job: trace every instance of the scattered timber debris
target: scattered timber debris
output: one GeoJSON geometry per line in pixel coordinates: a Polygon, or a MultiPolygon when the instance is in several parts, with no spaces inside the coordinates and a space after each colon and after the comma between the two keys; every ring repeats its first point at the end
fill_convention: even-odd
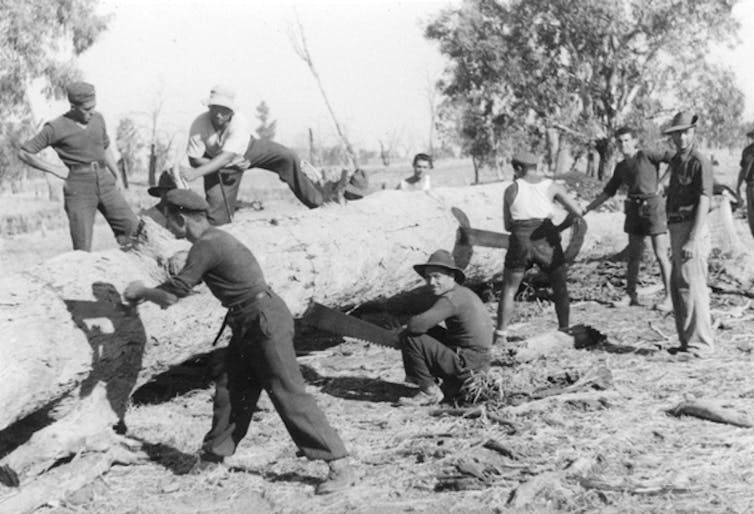
{"type": "Polygon", "coordinates": [[[670,415],[677,417],[684,416],[691,416],[718,423],[727,424],[744,428],[750,428],[754,426],[748,418],[728,408],[717,405],[711,402],[705,401],[696,400],[682,402],[667,411],[670,415]]]}

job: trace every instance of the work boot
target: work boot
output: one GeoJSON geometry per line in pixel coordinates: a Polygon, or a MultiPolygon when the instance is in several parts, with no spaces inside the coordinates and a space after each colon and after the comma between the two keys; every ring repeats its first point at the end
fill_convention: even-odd
{"type": "Polygon", "coordinates": [[[328,494],[341,491],[353,486],[356,481],[356,473],[346,457],[329,462],[329,472],[327,478],[316,487],[315,494],[320,495],[328,494]]]}
{"type": "Polygon", "coordinates": [[[442,402],[444,395],[441,389],[436,385],[432,385],[427,390],[423,389],[416,395],[412,397],[405,397],[400,399],[398,403],[403,406],[423,406],[436,405],[442,402]]]}

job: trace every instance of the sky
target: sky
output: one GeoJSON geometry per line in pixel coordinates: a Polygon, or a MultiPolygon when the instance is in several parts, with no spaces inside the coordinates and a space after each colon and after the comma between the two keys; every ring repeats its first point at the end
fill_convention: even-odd
{"type": "MultiPolygon", "coordinates": [[[[307,130],[312,129],[318,144],[335,144],[335,131],[319,89],[307,66],[295,53],[288,34],[298,14],[305,31],[312,56],[336,115],[357,148],[378,149],[380,141],[399,140],[408,152],[426,150],[430,121],[427,88],[440,77],[446,64],[435,43],[423,38],[423,27],[444,8],[460,4],[458,0],[431,1],[359,0],[346,1],[300,0],[294,3],[253,0],[101,0],[103,13],[113,14],[108,30],[78,61],[86,80],[97,86],[99,111],[104,115],[112,134],[120,118],[130,116],[148,126],[151,112],[161,104],[159,126],[182,145],[192,119],[206,109],[202,103],[214,84],[227,84],[236,90],[240,110],[256,125],[255,108],[263,99],[269,106],[272,118],[277,120],[277,141],[290,146],[307,147],[307,130]]],[[[737,71],[739,85],[746,95],[745,120],[754,119],[754,0],[742,0],[733,13],[742,23],[740,34],[742,42],[735,50],[718,50],[716,54],[737,71]]],[[[62,107],[48,104],[46,118],[56,114],[62,107]]]]}

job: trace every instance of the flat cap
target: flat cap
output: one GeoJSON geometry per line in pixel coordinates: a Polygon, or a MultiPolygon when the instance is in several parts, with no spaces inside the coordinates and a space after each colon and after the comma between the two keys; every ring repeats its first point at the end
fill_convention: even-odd
{"type": "Polygon", "coordinates": [[[195,212],[206,212],[209,208],[208,203],[196,193],[187,189],[173,189],[168,191],[165,197],[166,203],[182,211],[195,212]]]}
{"type": "Polygon", "coordinates": [[[536,155],[529,152],[517,152],[512,156],[511,162],[521,164],[525,166],[537,166],[539,161],[536,155]]]}
{"type": "Polygon", "coordinates": [[[76,105],[81,105],[95,102],[95,89],[93,85],[88,83],[79,81],[80,82],[74,82],[68,85],[66,89],[67,91],[67,96],[70,103],[76,105]]]}

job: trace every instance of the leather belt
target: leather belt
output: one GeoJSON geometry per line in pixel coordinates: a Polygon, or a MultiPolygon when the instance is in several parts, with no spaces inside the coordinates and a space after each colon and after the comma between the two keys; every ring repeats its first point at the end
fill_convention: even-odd
{"type": "Polygon", "coordinates": [[[97,171],[100,169],[105,169],[106,165],[104,160],[100,160],[96,161],[93,161],[87,164],[82,164],[69,167],[69,172],[88,171],[97,171]]]}
{"type": "Polygon", "coordinates": [[[254,304],[269,294],[269,288],[266,288],[249,298],[238,303],[228,307],[229,314],[236,314],[242,311],[246,308],[254,304]]]}

